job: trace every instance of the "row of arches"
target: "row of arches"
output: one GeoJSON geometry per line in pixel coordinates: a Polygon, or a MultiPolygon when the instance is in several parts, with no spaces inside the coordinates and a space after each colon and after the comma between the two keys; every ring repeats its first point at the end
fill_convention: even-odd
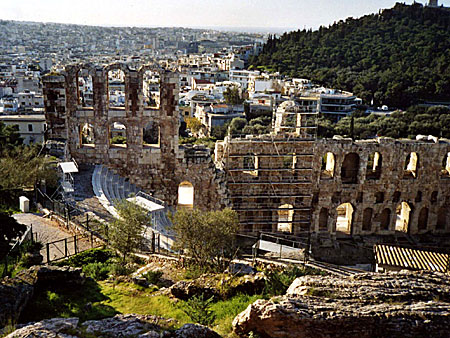
{"type": "MultiPolygon", "coordinates": [[[[127,128],[125,124],[120,122],[112,122],[108,127],[108,144],[112,146],[127,147],[127,128]]],[[[160,144],[161,131],[158,123],[150,120],[142,129],[142,144],[145,146],[159,146],[160,144]]],[[[86,146],[95,147],[96,139],[96,133],[94,125],[89,123],[84,123],[79,126],[79,130],[80,146],[86,146]]]]}
{"type": "MultiPolygon", "coordinates": [[[[125,72],[121,69],[111,69],[106,73],[107,95],[107,103],[109,108],[125,108],[127,87],[125,81],[125,72]]],[[[150,70],[144,70],[142,77],[142,90],[143,104],[145,108],[151,108],[158,109],[160,105],[160,74],[158,71],[150,70]]],[[[94,83],[93,78],[88,69],[81,68],[76,75],[77,99],[79,105],[84,108],[94,108],[94,83]]]]}
{"type": "MultiPolygon", "coordinates": [[[[373,231],[373,223],[379,223],[379,230],[387,231],[391,230],[391,224],[393,224],[393,230],[399,232],[408,233],[410,229],[410,224],[412,208],[406,201],[399,203],[395,210],[395,220],[392,219],[392,210],[388,208],[383,209],[380,214],[374,217],[374,210],[370,208],[363,209],[362,220],[362,231],[373,231]]],[[[355,211],[351,203],[343,203],[336,208],[335,231],[347,234],[352,234],[352,228],[355,211]]],[[[420,211],[417,220],[417,229],[420,231],[426,231],[431,225],[429,222],[429,211],[428,207],[423,207],[420,211]]],[[[447,222],[448,212],[447,208],[441,207],[438,211],[435,226],[435,230],[446,230],[448,225],[447,222]]],[[[329,210],[324,207],[319,211],[318,222],[319,231],[329,231],[329,210]]]]}
{"type": "MultiPolygon", "coordinates": [[[[341,177],[342,183],[347,183],[354,184],[358,182],[358,175],[360,168],[360,158],[358,154],[354,153],[350,153],[345,155],[341,168],[341,177]]],[[[368,155],[366,170],[366,179],[370,180],[372,179],[376,180],[380,179],[382,171],[382,156],[379,152],[375,152],[368,155]]],[[[419,158],[417,152],[411,152],[405,159],[403,170],[403,178],[418,178],[418,170],[419,158]]],[[[330,179],[335,177],[335,168],[336,164],[335,155],[328,151],[322,158],[321,169],[321,178],[324,179],[328,178],[330,179]]],[[[441,175],[446,176],[450,176],[450,152],[443,157],[442,164],[441,175]]]]}

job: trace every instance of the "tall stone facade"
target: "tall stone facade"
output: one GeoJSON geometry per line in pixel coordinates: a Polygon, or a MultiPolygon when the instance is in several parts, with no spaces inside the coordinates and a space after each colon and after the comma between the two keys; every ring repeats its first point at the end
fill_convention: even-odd
{"type": "Polygon", "coordinates": [[[202,146],[186,147],[178,145],[179,114],[178,109],[179,78],[176,73],[165,71],[154,65],[143,66],[139,69],[130,69],[127,65],[117,63],[106,66],[95,66],[88,64],[67,66],[64,73],[66,94],[67,141],[71,155],[81,163],[102,164],[112,169],[146,191],[167,202],[169,206],[177,205],[179,185],[183,182],[192,184],[194,191],[194,206],[204,209],[219,209],[226,205],[226,190],[222,181],[222,174],[215,168],[209,151],[202,146]],[[125,75],[125,107],[110,107],[108,96],[108,71],[122,70],[125,75]],[[143,87],[143,76],[146,70],[158,72],[161,80],[160,91],[160,108],[144,106],[143,87]],[[82,102],[78,83],[81,72],[85,77],[90,76],[92,80],[93,94],[93,104],[87,108],[82,102]],[[117,124],[125,127],[126,144],[111,144],[111,132],[117,124]],[[157,129],[158,141],[153,144],[145,144],[144,139],[144,129],[146,125],[152,125],[157,129]],[[86,129],[90,130],[89,141],[85,141],[82,134],[86,129]]]}
{"type": "Polygon", "coordinates": [[[396,140],[388,138],[380,138],[373,140],[353,141],[349,139],[332,139],[308,140],[285,136],[264,136],[247,139],[226,139],[216,145],[216,160],[227,174],[227,183],[233,208],[239,211],[243,231],[265,231],[274,232],[287,229],[294,234],[301,234],[306,232],[327,233],[344,237],[358,235],[390,235],[400,231],[408,234],[441,233],[450,233],[450,175],[449,166],[450,140],[428,141],[396,140]]]}
{"type": "Polygon", "coordinates": [[[81,163],[102,164],[129,178],[131,182],[172,206],[179,204],[179,187],[194,187],[193,206],[203,209],[218,209],[229,205],[238,212],[242,232],[254,233],[258,231],[285,232],[298,235],[314,233],[345,237],[364,235],[390,235],[400,232],[408,234],[444,234],[450,231],[450,140],[423,141],[397,140],[386,138],[358,141],[347,139],[316,139],[290,133],[282,133],[239,139],[228,138],[217,143],[214,163],[208,150],[201,146],[183,146],[178,144],[179,113],[178,108],[179,79],[177,74],[163,70],[154,65],[146,65],[134,70],[123,63],[104,66],[81,64],[67,66],[64,73],[59,76],[51,76],[44,79],[46,97],[47,119],[56,126],[62,127],[61,113],[65,114],[64,130],[71,155],[81,163]],[[125,102],[122,107],[109,105],[108,71],[124,71],[125,102]],[[160,80],[160,107],[151,107],[145,104],[143,81],[146,70],[158,72],[160,80]],[[91,77],[93,96],[89,106],[80,93],[79,76],[91,77]],[[151,124],[158,137],[151,144],[145,143],[144,127],[151,124]],[[122,145],[112,141],[112,133],[116,131],[118,123],[127,141],[122,145]],[[65,102],[61,97],[61,87],[65,87],[65,102]]]}

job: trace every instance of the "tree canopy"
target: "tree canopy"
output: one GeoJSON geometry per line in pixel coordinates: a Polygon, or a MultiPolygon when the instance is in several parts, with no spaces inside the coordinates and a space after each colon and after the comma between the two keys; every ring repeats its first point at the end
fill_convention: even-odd
{"type": "Polygon", "coordinates": [[[270,37],[265,45],[261,54],[252,58],[250,62],[254,68],[280,72],[288,76],[309,78],[319,84],[353,92],[369,104],[373,98],[376,105],[384,104],[403,109],[423,100],[450,100],[450,59],[448,55],[450,48],[450,11],[438,8],[424,7],[420,4],[408,5],[398,3],[391,9],[386,9],[377,14],[368,15],[358,19],[351,18],[335,23],[328,28],[321,26],[317,31],[301,30],[283,34],[280,38],[270,37]]]}
{"type": "Polygon", "coordinates": [[[182,250],[186,250],[187,254],[191,257],[196,265],[204,269],[212,268],[218,270],[223,270],[227,265],[226,259],[232,258],[233,253],[233,239],[238,230],[239,224],[237,213],[229,208],[219,211],[213,211],[203,212],[197,209],[178,209],[176,213],[172,216],[173,225],[172,229],[175,233],[176,237],[175,242],[175,249],[182,250]]]}

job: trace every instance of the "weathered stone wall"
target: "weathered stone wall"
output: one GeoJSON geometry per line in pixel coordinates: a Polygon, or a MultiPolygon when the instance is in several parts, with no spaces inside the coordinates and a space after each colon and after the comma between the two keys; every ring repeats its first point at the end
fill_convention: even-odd
{"type": "MultiPolygon", "coordinates": [[[[407,234],[438,233],[446,233],[450,231],[449,212],[445,214],[446,224],[445,228],[437,229],[438,214],[450,206],[450,180],[442,165],[450,150],[450,141],[441,139],[438,143],[421,141],[397,140],[384,138],[355,142],[349,139],[324,139],[315,141],[290,138],[286,136],[266,137],[227,140],[216,146],[216,159],[227,173],[227,182],[234,209],[239,210],[243,230],[252,231],[264,230],[269,231],[276,231],[279,220],[280,206],[287,204],[293,206],[292,233],[306,232],[311,223],[310,231],[317,233],[324,232],[336,234],[337,207],[343,203],[350,203],[354,209],[350,231],[346,235],[395,234],[396,210],[401,202],[407,202],[411,209],[407,234]],[[342,178],[345,157],[353,152],[359,160],[355,173],[355,180],[342,178]],[[418,160],[415,177],[405,171],[405,161],[410,153],[417,153],[418,160]],[[334,169],[332,175],[324,172],[322,157],[329,152],[334,154],[334,169]],[[373,166],[367,169],[369,156],[377,151],[381,157],[378,176],[372,173],[373,166]],[[257,170],[248,170],[244,164],[246,156],[257,158],[257,170]],[[388,229],[380,227],[381,215],[384,209],[390,209],[388,229]],[[368,228],[363,226],[363,213],[368,208],[373,209],[368,228]],[[320,211],[325,208],[325,226],[319,226],[320,211]],[[428,208],[428,217],[419,220],[422,208],[428,208]]],[[[347,169],[347,174],[353,174],[352,169],[347,169]]]]}
{"type": "Polygon", "coordinates": [[[194,206],[201,208],[216,209],[223,207],[226,202],[226,196],[218,193],[226,191],[220,188],[220,178],[217,174],[208,150],[200,147],[189,149],[178,146],[178,136],[179,122],[178,103],[179,83],[178,74],[162,70],[157,66],[147,65],[137,69],[130,69],[127,65],[118,63],[106,66],[78,65],[66,66],[65,73],[68,145],[72,156],[81,163],[103,164],[125,177],[129,177],[131,182],[157,197],[162,199],[172,206],[177,204],[178,187],[181,182],[188,181],[194,186],[194,206]],[[125,75],[125,107],[109,107],[108,92],[108,71],[121,69],[125,75]],[[157,71],[161,81],[159,109],[144,106],[143,87],[143,77],[146,70],[157,71]],[[80,70],[92,76],[94,97],[92,107],[83,107],[80,101],[77,83],[80,70]],[[110,144],[110,128],[116,122],[123,124],[126,128],[126,145],[118,145],[110,144]],[[145,126],[151,122],[159,127],[159,144],[145,145],[143,135],[145,126]],[[84,124],[92,125],[94,132],[94,142],[90,144],[82,144],[81,129],[84,124]]]}
{"type": "Polygon", "coordinates": [[[45,106],[45,112],[48,129],[47,133],[49,138],[56,139],[66,139],[67,137],[65,106],[65,80],[63,75],[48,75],[43,77],[43,91],[45,106]]]}

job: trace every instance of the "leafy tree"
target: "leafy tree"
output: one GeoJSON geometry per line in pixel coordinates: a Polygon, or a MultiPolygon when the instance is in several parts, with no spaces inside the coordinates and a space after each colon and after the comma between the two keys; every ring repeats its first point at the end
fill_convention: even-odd
{"type": "Polygon", "coordinates": [[[204,294],[192,297],[186,302],[184,307],[181,307],[182,311],[186,313],[190,317],[193,322],[206,326],[210,326],[214,323],[216,316],[211,307],[214,297],[208,299],[204,299],[204,294]]]}
{"type": "Polygon", "coordinates": [[[109,243],[111,247],[119,251],[122,255],[122,264],[125,264],[128,256],[142,244],[144,231],[146,226],[151,224],[151,218],[145,210],[139,206],[126,200],[121,200],[116,203],[116,208],[120,218],[116,218],[111,224],[109,228],[109,243]]]}
{"type": "Polygon", "coordinates": [[[187,117],[185,118],[186,124],[188,129],[190,129],[192,133],[196,134],[199,132],[203,125],[202,125],[201,121],[194,117],[187,117]]]}
{"type": "Polygon", "coordinates": [[[39,155],[40,149],[38,146],[17,146],[3,151],[0,158],[0,187],[4,189],[31,188],[41,180],[45,180],[48,186],[56,186],[58,180],[55,168],[55,162],[49,157],[39,155]]]}
{"type": "Polygon", "coordinates": [[[23,143],[23,139],[20,137],[18,125],[7,125],[2,122],[0,122],[0,150],[5,149],[10,149],[23,143]]]}
{"type": "Polygon", "coordinates": [[[234,87],[229,87],[224,91],[223,95],[226,103],[232,105],[238,105],[243,103],[245,101],[241,98],[239,90],[236,86],[232,86],[234,87]]]}
{"type": "Polygon", "coordinates": [[[345,21],[340,21],[328,27],[321,27],[317,30],[300,30],[284,34],[278,38],[270,36],[261,53],[250,60],[250,64],[255,68],[270,71],[279,71],[288,76],[295,77],[305,77],[323,85],[352,91],[367,103],[373,99],[376,105],[386,104],[393,107],[406,108],[423,100],[450,101],[450,59],[447,54],[450,49],[450,11],[438,8],[424,7],[420,4],[408,5],[397,3],[393,8],[384,10],[377,14],[366,15],[358,19],[349,18],[345,21]]]}
{"type": "Polygon", "coordinates": [[[219,211],[211,211],[203,212],[197,209],[178,209],[176,213],[171,216],[173,225],[172,229],[175,234],[175,249],[182,250],[186,250],[187,254],[192,258],[194,264],[203,269],[224,270],[227,265],[227,259],[231,258],[233,254],[233,239],[238,230],[239,224],[237,213],[229,208],[219,211]]]}
{"type": "Polygon", "coordinates": [[[14,239],[21,236],[26,230],[26,226],[17,222],[15,219],[8,214],[0,211],[0,258],[3,258],[8,252],[10,248],[10,242],[14,239]]]}
{"type": "Polygon", "coordinates": [[[247,124],[247,120],[243,118],[235,117],[231,122],[229,127],[231,135],[239,135],[243,134],[243,130],[244,128],[247,124]]]}

